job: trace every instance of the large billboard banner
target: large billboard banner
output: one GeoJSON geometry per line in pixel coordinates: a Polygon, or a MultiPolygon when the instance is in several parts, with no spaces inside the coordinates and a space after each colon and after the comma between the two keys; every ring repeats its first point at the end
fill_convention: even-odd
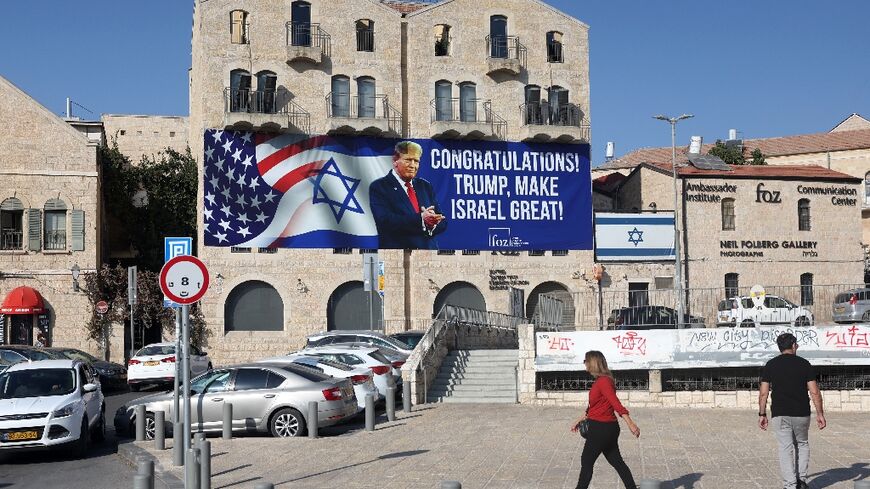
{"type": "Polygon", "coordinates": [[[415,139],[405,140],[362,137],[279,135],[209,130],[204,134],[204,244],[210,246],[313,248],[528,250],[588,250],[592,248],[592,214],[589,145],[546,144],[415,139]]]}

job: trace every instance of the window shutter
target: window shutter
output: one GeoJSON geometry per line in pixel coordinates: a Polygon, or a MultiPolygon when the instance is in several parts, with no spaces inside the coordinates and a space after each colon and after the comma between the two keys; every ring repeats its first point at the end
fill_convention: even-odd
{"type": "Polygon", "coordinates": [[[28,209],[28,247],[30,251],[39,251],[41,248],[41,238],[42,230],[41,213],[39,209],[28,209]]]}
{"type": "Polygon", "coordinates": [[[84,251],[85,218],[85,214],[83,210],[73,210],[71,214],[71,218],[72,251],[84,251]]]}

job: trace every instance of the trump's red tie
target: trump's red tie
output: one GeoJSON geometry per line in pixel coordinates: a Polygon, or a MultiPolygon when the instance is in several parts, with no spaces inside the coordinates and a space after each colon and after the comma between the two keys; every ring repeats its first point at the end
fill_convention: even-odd
{"type": "Polygon", "coordinates": [[[405,184],[408,194],[409,199],[416,213],[419,213],[420,211],[419,205],[416,193],[413,187],[409,182],[405,182],[405,184]]]}

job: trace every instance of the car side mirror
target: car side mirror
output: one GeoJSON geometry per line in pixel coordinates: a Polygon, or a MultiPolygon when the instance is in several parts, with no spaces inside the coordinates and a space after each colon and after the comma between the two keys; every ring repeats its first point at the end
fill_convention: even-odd
{"type": "Polygon", "coordinates": [[[98,387],[96,384],[92,383],[86,383],[88,384],[84,384],[82,388],[85,393],[95,392],[96,391],[98,387]]]}

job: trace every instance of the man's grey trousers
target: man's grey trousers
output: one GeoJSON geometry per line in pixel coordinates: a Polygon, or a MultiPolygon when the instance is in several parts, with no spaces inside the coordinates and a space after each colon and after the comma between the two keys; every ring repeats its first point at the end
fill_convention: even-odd
{"type": "Polygon", "coordinates": [[[779,449],[780,468],[784,489],[792,489],[797,487],[797,479],[806,482],[809,458],[809,449],[808,436],[810,417],[777,416],[771,419],[772,430],[777,437],[779,449]]]}

